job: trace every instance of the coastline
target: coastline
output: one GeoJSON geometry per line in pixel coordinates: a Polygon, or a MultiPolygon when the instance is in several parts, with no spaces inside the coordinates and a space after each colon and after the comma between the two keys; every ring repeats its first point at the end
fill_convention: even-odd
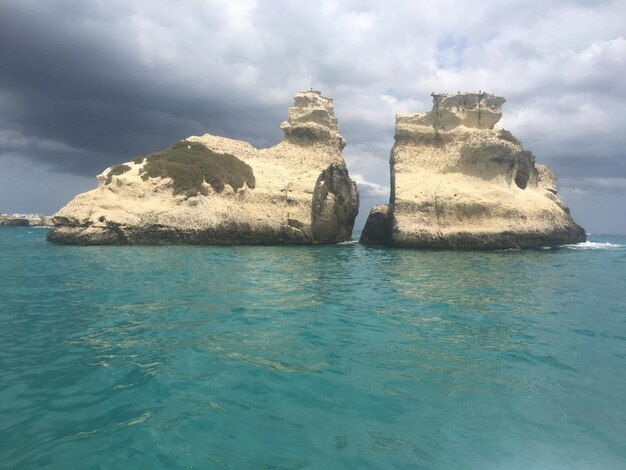
{"type": "Polygon", "coordinates": [[[8,214],[2,213],[0,216],[0,227],[41,227],[50,228],[55,227],[51,216],[39,214],[19,214],[21,213],[8,214]]]}

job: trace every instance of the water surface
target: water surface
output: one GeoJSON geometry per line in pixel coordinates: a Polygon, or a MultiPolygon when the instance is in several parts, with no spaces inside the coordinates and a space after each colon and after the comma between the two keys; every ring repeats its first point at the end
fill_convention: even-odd
{"type": "Polygon", "coordinates": [[[317,247],[200,247],[194,246],[70,247],[47,244],[44,229],[0,229],[0,467],[5,468],[459,468],[589,468],[626,469],[626,237],[596,237],[586,244],[555,250],[485,252],[437,252],[368,248],[353,244],[317,247]]]}

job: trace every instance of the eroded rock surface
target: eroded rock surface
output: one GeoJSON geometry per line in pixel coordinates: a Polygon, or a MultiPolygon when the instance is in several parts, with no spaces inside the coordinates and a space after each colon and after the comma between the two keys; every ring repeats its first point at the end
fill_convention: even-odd
{"type": "Polygon", "coordinates": [[[501,116],[501,105],[505,102],[504,98],[484,93],[461,93],[454,95],[433,95],[433,110],[423,114],[397,114],[395,142],[391,155],[391,193],[387,216],[383,219],[380,207],[374,209],[360,238],[363,244],[380,244],[380,240],[388,240],[388,244],[395,246],[425,248],[475,248],[488,249],[517,248],[574,243],[586,240],[585,231],[570,218],[568,207],[556,196],[556,177],[546,166],[536,164],[535,159],[509,132],[495,127],[501,116]],[[380,235],[383,226],[387,227],[388,234],[380,235]]]}
{"type": "Polygon", "coordinates": [[[176,143],[170,149],[110,167],[97,177],[99,185],[96,189],[77,196],[54,216],[55,228],[47,236],[51,242],[89,244],[150,244],[157,243],[222,244],[315,244],[340,242],[350,239],[359,201],[356,185],[350,178],[341,152],[346,143],[339,133],[332,102],[316,91],[296,93],[294,106],[288,110],[288,119],[281,126],[285,134],[284,141],[269,149],[256,149],[246,142],[211,135],[193,136],[176,143]]]}

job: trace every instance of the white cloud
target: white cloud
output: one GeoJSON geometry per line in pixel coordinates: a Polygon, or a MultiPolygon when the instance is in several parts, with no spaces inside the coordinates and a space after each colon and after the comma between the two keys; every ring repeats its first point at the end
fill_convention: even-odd
{"type": "Polygon", "coordinates": [[[388,198],[389,194],[389,187],[384,186],[373,182],[368,181],[361,175],[352,173],[351,177],[358,185],[361,198],[377,199],[384,198],[388,198]]]}

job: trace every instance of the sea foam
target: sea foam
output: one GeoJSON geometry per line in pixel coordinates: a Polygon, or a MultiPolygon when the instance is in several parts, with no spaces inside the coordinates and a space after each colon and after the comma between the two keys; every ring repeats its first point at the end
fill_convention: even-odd
{"type": "Polygon", "coordinates": [[[579,250],[587,250],[591,249],[596,250],[622,250],[626,248],[626,245],[609,243],[607,242],[604,243],[600,242],[585,241],[577,244],[572,244],[564,245],[564,248],[579,250]]]}

